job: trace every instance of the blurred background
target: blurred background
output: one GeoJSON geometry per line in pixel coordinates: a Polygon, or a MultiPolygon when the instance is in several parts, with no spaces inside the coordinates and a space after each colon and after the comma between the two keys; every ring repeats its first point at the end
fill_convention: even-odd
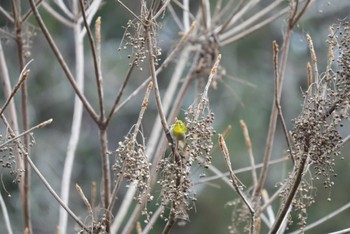
{"type": "MultiPolygon", "coordinates": [[[[220,134],[231,124],[232,130],[227,140],[233,169],[239,169],[250,165],[248,155],[239,123],[241,119],[245,121],[250,133],[256,163],[262,163],[273,96],[272,40],[276,40],[281,46],[283,34],[286,28],[286,15],[248,36],[219,50],[223,58],[221,63],[227,73],[209,93],[211,110],[215,113],[215,129],[220,134]]],[[[61,178],[72,121],[74,93],[62,70],[33,18],[31,18],[32,30],[30,57],[35,60],[29,65],[31,73],[27,82],[30,108],[30,126],[35,125],[50,118],[54,119],[53,124],[35,132],[34,137],[36,143],[31,149],[31,156],[37,166],[56,191],[60,192],[61,178]]],[[[282,105],[288,129],[293,127],[293,120],[300,113],[303,100],[302,92],[307,89],[306,63],[311,61],[305,34],[311,34],[318,59],[320,73],[326,71],[328,28],[348,16],[350,9],[350,2],[342,0],[316,0],[311,6],[293,32],[285,83],[283,88],[282,105]]],[[[106,104],[107,108],[111,106],[129,67],[128,51],[119,50],[127,21],[132,17],[129,12],[115,1],[104,1],[97,15],[102,17],[102,62],[106,104]]],[[[197,191],[197,201],[190,215],[190,222],[184,227],[176,226],[172,233],[229,233],[228,228],[235,208],[227,204],[237,198],[237,194],[220,180],[194,186],[197,191]]],[[[87,217],[86,209],[74,187],[77,182],[88,195],[91,182],[95,181],[99,189],[101,175],[98,130],[89,116],[84,112],[82,129],[73,172],[70,199],[70,207],[81,217],[87,217]]],[[[310,207],[308,223],[313,222],[349,202],[348,188],[349,168],[349,146],[345,145],[342,151],[345,159],[336,161],[336,171],[338,176],[334,179],[335,185],[331,190],[326,190],[315,181],[316,204],[310,207]]],[[[36,175],[32,173],[31,204],[34,233],[54,233],[58,222],[59,205],[46,189],[36,175]]],[[[117,147],[117,143],[123,139],[137,119],[143,94],[132,99],[113,118],[108,132],[109,148],[113,152],[117,147]]],[[[15,234],[23,232],[22,210],[17,186],[9,172],[1,168],[1,182],[0,191],[5,200],[15,234]],[[11,197],[7,196],[6,188],[11,197]]],[[[74,53],[73,32],[42,11],[44,20],[65,58],[74,70],[74,53]]],[[[0,14],[1,41],[7,61],[13,85],[19,76],[16,42],[5,32],[13,32],[13,24],[0,14]]],[[[160,31],[159,43],[165,57],[179,39],[179,29],[169,14],[165,14],[160,31]]],[[[93,64],[87,39],[85,42],[86,69],[85,94],[96,109],[98,104],[93,64]]],[[[291,165],[287,163],[272,165],[265,185],[272,191],[276,191],[278,183],[286,177],[291,165]]],[[[347,210],[319,227],[311,230],[306,233],[324,233],[347,227],[350,211],[347,210]]],[[[287,147],[281,127],[278,122],[272,158],[276,159],[285,156],[287,147]]],[[[143,121],[142,126],[146,140],[152,128],[157,111],[153,95],[143,121]]],[[[143,82],[148,75],[147,69],[135,71],[126,89],[124,98],[143,82]]],[[[223,171],[227,170],[221,153],[217,147],[213,154],[213,165],[223,171]]],[[[162,96],[168,83],[173,63],[167,71],[160,74],[159,80],[162,96]]],[[[251,173],[236,174],[244,184],[251,185],[251,173]]],[[[246,17],[255,14],[271,1],[263,0],[246,17]]],[[[185,110],[193,101],[193,92],[187,94],[182,109],[185,110]]],[[[160,233],[164,225],[164,221],[159,221],[151,233],[160,233]]],[[[11,7],[10,1],[0,0],[0,6],[10,12],[11,7]]],[[[131,1],[128,5],[132,11],[138,9],[138,1],[131,1]]],[[[345,137],[350,133],[350,127],[346,122],[342,131],[345,137]]],[[[191,9],[198,8],[198,1],[191,1],[191,9]]],[[[16,95],[15,100],[19,109],[20,95],[16,95]]],[[[72,220],[69,220],[69,231],[74,229],[72,220]]],[[[0,91],[0,102],[4,102],[3,91],[0,91]]],[[[4,225],[2,216],[0,211],[0,228],[4,225]]],[[[3,135],[7,133],[2,124],[1,131],[3,135]]],[[[23,2],[23,8],[28,10],[28,5],[23,2]]],[[[208,171],[204,171],[208,175],[212,174],[208,171]]],[[[291,230],[297,227],[292,225],[291,230]]]]}

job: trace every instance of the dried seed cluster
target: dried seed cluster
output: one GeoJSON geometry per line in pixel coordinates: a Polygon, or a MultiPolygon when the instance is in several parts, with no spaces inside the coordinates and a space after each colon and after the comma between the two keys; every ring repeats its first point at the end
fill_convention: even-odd
{"type": "MultiPolygon", "coordinates": [[[[6,144],[0,148],[0,163],[1,167],[10,170],[10,175],[14,176],[14,178],[13,182],[15,182],[19,183],[21,180],[24,169],[19,168],[16,161],[16,156],[14,155],[18,154],[21,159],[23,159],[25,153],[27,153],[20,150],[25,148],[24,147],[20,140],[21,139],[17,139],[12,142],[6,144]]],[[[2,144],[12,139],[12,136],[8,133],[6,138],[4,139],[3,135],[0,134],[0,144],[2,144]]],[[[30,133],[31,139],[28,147],[32,147],[35,143],[34,137],[30,133]]]]}
{"type": "Polygon", "coordinates": [[[338,130],[342,125],[342,120],[348,117],[348,113],[350,97],[350,29],[349,22],[346,21],[341,23],[337,28],[338,34],[331,36],[336,38],[336,41],[330,40],[329,44],[330,48],[337,46],[337,50],[339,54],[338,59],[336,59],[337,71],[332,71],[333,56],[331,56],[327,71],[318,84],[312,86],[306,94],[305,101],[302,113],[295,121],[295,126],[292,133],[295,148],[294,152],[297,163],[307,156],[307,162],[313,165],[316,177],[321,176],[325,176],[324,186],[329,189],[333,184],[331,177],[336,175],[334,170],[335,160],[334,156],[339,155],[339,148],[342,142],[342,138],[338,130]]]}
{"type": "MultiPolygon", "coordinates": [[[[328,57],[329,63],[325,72],[318,83],[313,83],[309,88],[305,95],[305,99],[302,112],[299,117],[294,120],[295,124],[291,134],[293,142],[292,154],[294,155],[295,163],[294,169],[287,181],[285,188],[280,195],[284,198],[288,197],[289,191],[295,179],[298,171],[302,170],[305,176],[305,171],[311,168],[313,173],[311,180],[323,178],[324,188],[331,188],[334,184],[332,179],[336,174],[334,169],[336,156],[340,154],[340,148],[342,144],[342,138],[338,128],[342,126],[342,120],[349,118],[350,86],[350,23],[347,21],[342,21],[336,28],[332,27],[331,32],[337,31],[331,34],[329,42],[329,53],[328,57]],[[338,54],[337,59],[334,59],[336,50],[338,54]]],[[[292,203],[293,207],[298,213],[298,224],[302,227],[306,226],[307,212],[307,207],[314,203],[313,192],[313,188],[304,178],[299,187],[292,203]]]]}
{"type": "Polygon", "coordinates": [[[206,106],[200,116],[196,117],[197,110],[198,110],[197,106],[191,106],[185,113],[186,124],[189,131],[189,133],[186,138],[188,142],[189,147],[188,147],[191,160],[195,160],[199,157],[204,159],[204,166],[207,167],[211,164],[212,159],[211,152],[213,148],[213,144],[212,137],[216,132],[213,126],[214,117],[214,113],[209,110],[208,106],[206,106]]]}
{"type": "Polygon", "coordinates": [[[130,137],[125,137],[124,141],[119,143],[118,147],[116,151],[116,161],[113,167],[116,177],[122,176],[127,179],[130,183],[136,181],[138,185],[136,185],[138,192],[135,198],[138,202],[141,202],[142,194],[147,190],[149,175],[150,177],[149,166],[145,152],[145,148],[143,144],[139,144],[134,138],[129,136],[130,137]]]}
{"type": "Polygon", "coordinates": [[[243,229],[245,233],[248,233],[250,229],[250,213],[247,207],[242,201],[240,198],[238,198],[227,203],[226,206],[231,206],[233,207],[231,217],[231,223],[228,227],[229,233],[233,234],[240,233],[241,228],[243,225],[243,229]]]}
{"type": "MultiPolygon", "coordinates": [[[[190,177],[190,171],[178,165],[170,156],[166,158],[162,159],[158,165],[158,171],[161,172],[161,177],[157,182],[161,187],[161,205],[166,207],[169,202],[174,202],[171,212],[174,212],[176,219],[189,220],[187,212],[190,208],[189,201],[195,201],[195,193],[191,189],[192,183],[190,177]]],[[[160,216],[164,219],[166,220],[164,213],[160,216]]]]}
{"type": "MultiPolygon", "coordinates": [[[[118,48],[119,52],[122,48],[125,50],[129,48],[131,49],[131,53],[127,57],[135,60],[134,62],[137,67],[142,71],[142,65],[146,58],[148,53],[148,50],[146,46],[146,38],[144,25],[140,22],[136,20],[129,20],[125,28],[125,32],[123,37],[124,45],[118,48]]],[[[153,23],[154,27],[152,27],[153,30],[151,34],[152,46],[153,44],[152,53],[152,57],[156,66],[159,64],[161,54],[161,49],[158,45],[158,40],[157,42],[158,34],[158,28],[156,27],[156,23],[153,23]]]]}
{"type": "MultiPolygon", "coordinates": [[[[219,45],[217,40],[214,36],[210,36],[200,40],[196,39],[192,42],[200,45],[199,51],[200,50],[198,62],[196,67],[194,73],[197,77],[207,77],[210,73],[214,63],[216,59],[219,54],[219,45]]],[[[219,70],[221,70],[221,66],[220,65],[219,70]]]]}
{"type": "MultiPolygon", "coordinates": [[[[104,217],[102,220],[96,221],[89,225],[89,230],[91,230],[91,233],[105,234],[109,233],[107,231],[107,228],[105,224],[107,222],[104,217]]],[[[88,233],[83,229],[82,229],[79,227],[77,227],[76,233],[81,234],[83,234],[88,233]]]]}
{"type": "MultiPolygon", "coordinates": [[[[289,215],[288,219],[288,223],[290,226],[293,222],[293,220],[294,214],[297,220],[297,223],[302,230],[306,225],[308,216],[307,210],[311,205],[315,203],[315,194],[316,188],[312,185],[313,178],[311,178],[311,183],[307,181],[309,180],[305,178],[301,181],[294,198],[292,202],[293,212],[289,215]]],[[[291,184],[292,179],[296,176],[295,174],[291,173],[289,177],[285,182],[284,187],[285,188],[281,191],[280,196],[283,200],[289,193],[292,185],[291,184]]]]}
{"type": "MultiPolygon", "coordinates": [[[[211,153],[213,147],[212,136],[216,133],[212,125],[214,120],[214,114],[209,110],[208,101],[202,99],[191,105],[185,113],[186,125],[189,132],[185,139],[186,143],[182,148],[178,143],[176,149],[170,156],[162,159],[158,165],[158,170],[160,173],[160,178],[157,182],[161,187],[161,205],[165,207],[170,203],[171,203],[170,213],[174,215],[175,219],[178,219],[187,221],[189,218],[187,212],[192,208],[191,206],[192,202],[196,201],[196,193],[192,190],[191,169],[194,162],[198,162],[201,165],[208,167],[212,160],[211,153]]],[[[167,221],[163,213],[162,216],[167,221]]]]}
{"type": "Polygon", "coordinates": [[[314,194],[314,192],[315,188],[311,185],[307,183],[305,182],[307,181],[302,181],[298,189],[297,197],[293,200],[292,205],[297,216],[298,224],[302,228],[306,227],[308,214],[307,213],[307,208],[311,206],[311,205],[315,203],[314,194]]]}

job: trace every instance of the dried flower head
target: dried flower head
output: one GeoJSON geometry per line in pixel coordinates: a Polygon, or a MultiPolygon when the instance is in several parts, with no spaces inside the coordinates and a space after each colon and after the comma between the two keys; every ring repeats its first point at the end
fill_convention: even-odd
{"type": "Polygon", "coordinates": [[[148,53],[146,43],[146,36],[145,25],[150,23],[152,31],[152,37],[151,38],[153,47],[152,50],[152,56],[154,60],[155,65],[157,66],[160,60],[161,53],[161,49],[158,45],[158,36],[160,27],[158,23],[154,21],[150,22],[147,22],[148,9],[145,4],[145,1],[141,1],[142,6],[141,7],[141,13],[139,18],[128,21],[125,30],[122,40],[123,46],[119,47],[118,50],[119,52],[122,48],[125,50],[130,47],[132,53],[128,55],[128,58],[132,58],[134,60],[134,64],[142,71],[142,64],[145,60],[148,53]]]}
{"type": "Polygon", "coordinates": [[[188,129],[188,133],[185,140],[186,144],[181,150],[179,148],[168,157],[163,158],[158,165],[158,170],[161,174],[161,176],[157,183],[161,186],[162,190],[161,198],[161,205],[166,207],[169,202],[173,203],[170,212],[174,214],[175,219],[188,221],[189,219],[187,211],[191,209],[191,203],[196,200],[196,195],[192,188],[191,172],[191,168],[194,162],[196,162],[207,167],[211,162],[211,153],[213,145],[212,137],[215,131],[212,125],[214,120],[214,115],[210,110],[208,106],[208,100],[200,99],[191,105],[185,113],[186,125],[188,129]]]}
{"type": "Polygon", "coordinates": [[[147,158],[145,154],[145,148],[144,144],[140,144],[136,141],[136,137],[129,135],[124,138],[124,141],[118,143],[118,147],[116,151],[116,161],[113,167],[116,177],[122,176],[127,179],[131,183],[136,181],[138,193],[135,198],[139,202],[141,202],[142,194],[147,190],[149,175],[149,164],[147,158]]]}
{"type": "Polygon", "coordinates": [[[336,156],[340,154],[340,148],[342,144],[342,137],[339,131],[343,120],[349,118],[350,86],[350,25],[349,21],[343,21],[335,28],[331,28],[332,35],[329,41],[328,63],[326,71],[317,83],[312,83],[305,94],[305,98],[301,114],[294,121],[294,127],[291,135],[294,143],[292,151],[295,161],[294,169],[287,180],[281,195],[285,199],[293,192],[292,188],[297,182],[296,178],[300,176],[302,179],[293,198],[292,205],[294,209],[298,212],[298,224],[303,228],[306,224],[307,213],[306,209],[315,202],[313,196],[313,188],[305,178],[306,171],[310,168],[312,173],[311,181],[323,178],[324,188],[328,189],[333,187],[334,183],[332,179],[336,174],[334,169],[336,156]]]}

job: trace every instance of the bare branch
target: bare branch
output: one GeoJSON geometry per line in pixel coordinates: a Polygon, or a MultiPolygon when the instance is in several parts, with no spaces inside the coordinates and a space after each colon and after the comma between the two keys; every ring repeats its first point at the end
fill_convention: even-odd
{"type": "Polygon", "coordinates": [[[101,22],[100,18],[97,18],[95,26],[96,28],[96,37],[97,41],[96,45],[91,31],[87,21],[84,5],[83,0],[79,0],[80,5],[83,18],[84,25],[87,32],[91,48],[93,58],[95,73],[95,79],[96,79],[98,95],[100,112],[99,115],[99,121],[100,125],[104,121],[105,117],[104,101],[103,94],[103,79],[102,75],[101,62],[100,45],[101,41],[100,28],[101,22]]]}
{"type": "MultiPolygon", "coordinates": [[[[328,214],[327,214],[320,219],[310,224],[303,228],[303,232],[304,230],[305,232],[313,228],[322,224],[331,219],[342,212],[350,208],[350,202],[346,204],[332,212],[328,214]]],[[[344,232],[337,231],[339,232],[332,232],[332,234],[348,233],[350,230],[350,229],[341,230],[344,232]]],[[[300,231],[297,231],[293,232],[288,234],[295,234],[300,233],[300,231]]]]}
{"type": "MultiPolygon", "coordinates": [[[[66,153],[64,165],[62,173],[61,188],[61,197],[64,203],[68,205],[71,183],[71,176],[73,169],[74,160],[75,160],[77,146],[80,138],[80,134],[82,121],[83,111],[83,105],[78,96],[76,95],[74,99],[73,115],[72,120],[71,128],[71,132],[68,143],[66,153]]],[[[76,78],[77,86],[81,91],[84,90],[84,47],[83,38],[80,34],[82,28],[81,24],[76,23],[73,28],[74,38],[75,58],[76,78]]],[[[68,219],[68,215],[64,208],[60,206],[59,219],[59,229],[62,234],[66,233],[68,219]]],[[[79,15],[79,5],[77,1],[74,1],[72,10],[75,15],[79,15]]]]}
{"type": "MultiPolygon", "coordinates": [[[[0,148],[14,141],[19,138],[32,132],[37,129],[42,128],[52,123],[53,119],[48,119],[50,120],[47,120],[29,129],[28,130],[21,133],[15,137],[12,138],[1,144],[0,143],[0,148]]],[[[1,115],[3,119],[3,117],[5,116],[1,115]]]]}
{"type": "Polygon", "coordinates": [[[14,20],[12,16],[1,6],[0,7],[0,13],[4,15],[10,22],[14,23],[14,20]]]}
{"type": "Polygon", "coordinates": [[[282,88],[279,84],[280,77],[279,76],[279,68],[278,59],[279,47],[276,41],[274,41],[273,44],[273,55],[274,75],[274,98],[277,110],[278,110],[278,114],[280,118],[282,126],[286,139],[289,150],[290,155],[293,162],[294,163],[295,163],[293,153],[291,142],[288,130],[287,129],[284,117],[282,111],[280,103],[280,99],[278,96],[282,91],[278,88],[282,88]]]}
{"type": "Polygon", "coordinates": [[[244,203],[247,207],[249,210],[251,216],[250,233],[253,234],[255,233],[255,212],[253,207],[248,200],[246,196],[241,190],[241,186],[239,185],[240,183],[238,179],[235,175],[232,169],[231,164],[229,152],[227,148],[226,143],[223,136],[219,133],[219,144],[223,154],[226,164],[227,168],[228,168],[231,179],[232,184],[244,203]]]}
{"type": "Polygon", "coordinates": [[[55,43],[46,27],[44,22],[41,17],[34,3],[34,0],[29,0],[31,6],[33,10],[33,12],[39,25],[47,40],[49,44],[60,64],[65,74],[72,86],[76,94],[78,95],[82,102],[85,108],[95,122],[98,123],[98,117],[88,101],[87,100],[82,92],[78,87],[75,81],[73,76],[70,71],[61,53],[55,43]]]}
{"type": "Polygon", "coordinates": [[[255,187],[257,184],[257,179],[256,166],[253,153],[252,144],[250,138],[248,129],[244,121],[245,120],[240,120],[240,123],[245,141],[249,157],[251,165],[252,171],[251,169],[253,181],[255,187]]]}
{"type": "Polygon", "coordinates": [[[29,77],[30,71],[31,70],[26,70],[26,68],[29,64],[29,63],[33,61],[34,60],[30,60],[25,66],[21,73],[18,81],[13,89],[11,93],[4,104],[1,108],[0,111],[0,115],[1,115],[8,105],[14,96],[17,92],[18,90],[26,79],[27,78],[29,77]]]}
{"type": "Polygon", "coordinates": [[[8,234],[13,234],[12,228],[9,216],[5,202],[3,199],[1,192],[0,195],[0,205],[4,219],[5,227],[6,225],[6,230],[8,234]]]}
{"type": "MultiPolygon", "coordinates": [[[[311,36],[308,34],[306,35],[310,52],[311,56],[311,58],[314,70],[314,81],[316,85],[316,87],[318,87],[319,83],[319,75],[317,61],[317,57],[314,48],[313,42],[311,36]]],[[[319,88],[315,88],[317,89],[319,88]]]]}

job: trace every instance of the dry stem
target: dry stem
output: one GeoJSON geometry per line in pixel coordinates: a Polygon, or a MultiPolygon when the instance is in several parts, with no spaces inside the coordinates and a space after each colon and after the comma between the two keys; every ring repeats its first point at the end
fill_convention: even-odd
{"type": "Polygon", "coordinates": [[[58,60],[66,76],[73,88],[75,92],[79,97],[88,113],[89,113],[92,119],[98,124],[99,120],[98,116],[87,100],[82,92],[79,88],[64,59],[60,51],[56,45],[44,22],[35,5],[34,0],[29,0],[30,5],[32,9],[36,19],[53,52],[58,60]]]}
{"type": "Polygon", "coordinates": [[[220,133],[219,136],[219,144],[223,154],[226,164],[227,168],[228,168],[231,179],[232,184],[242,200],[247,207],[250,213],[251,217],[250,229],[250,233],[254,234],[255,232],[255,212],[253,207],[248,200],[248,199],[241,190],[240,182],[234,173],[231,166],[230,157],[228,149],[225,142],[224,138],[220,133]]]}
{"type": "MultiPolygon", "coordinates": [[[[61,197],[64,203],[68,205],[69,199],[71,180],[71,176],[73,169],[74,160],[75,160],[76,151],[80,136],[81,127],[83,111],[83,105],[78,96],[76,95],[74,99],[74,107],[71,128],[71,132],[68,143],[62,176],[61,187],[61,197]]],[[[84,88],[84,49],[83,36],[80,35],[82,28],[81,24],[75,24],[73,28],[74,36],[75,58],[76,78],[77,86],[81,92],[84,88]]],[[[66,233],[68,217],[67,213],[62,206],[60,207],[59,220],[59,229],[62,234],[66,233]]],[[[75,1],[72,10],[74,14],[78,16],[79,10],[79,5],[77,1],[75,1]]]]}
{"type": "MultiPolygon", "coordinates": [[[[251,165],[251,169],[253,181],[254,186],[258,185],[257,184],[257,179],[256,166],[253,153],[252,144],[250,138],[248,129],[244,121],[245,120],[240,120],[240,123],[245,141],[248,152],[249,157],[251,165]]],[[[225,138],[225,134],[223,134],[224,140],[225,138]]]]}

